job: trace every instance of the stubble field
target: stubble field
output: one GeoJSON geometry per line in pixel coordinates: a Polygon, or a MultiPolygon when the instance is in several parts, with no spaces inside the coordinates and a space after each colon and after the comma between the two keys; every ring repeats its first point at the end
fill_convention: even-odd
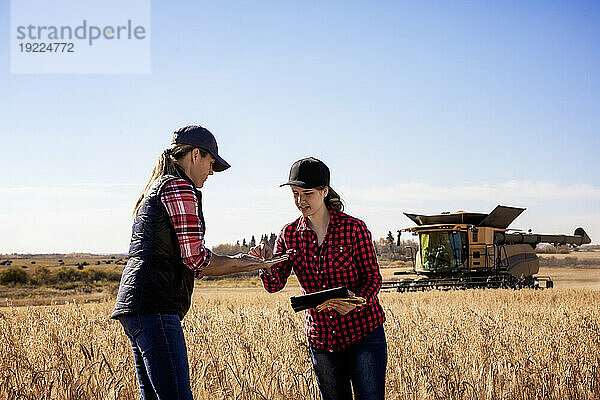
{"type": "MultiPolygon", "coordinates": [[[[382,293],[380,297],[387,316],[385,325],[389,356],[386,391],[388,399],[600,399],[600,291],[585,289],[554,289],[550,290],[504,290],[409,293],[382,293]]],[[[236,288],[197,286],[192,308],[183,323],[188,346],[193,394],[199,399],[317,399],[317,391],[307,351],[302,314],[292,313],[288,298],[299,290],[294,286],[272,296],[257,288],[236,288]]],[[[139,399],[130,347],[118,322],[108,320],[113,302],[2,308],[0,312],[0,399],[139,399]]]]}

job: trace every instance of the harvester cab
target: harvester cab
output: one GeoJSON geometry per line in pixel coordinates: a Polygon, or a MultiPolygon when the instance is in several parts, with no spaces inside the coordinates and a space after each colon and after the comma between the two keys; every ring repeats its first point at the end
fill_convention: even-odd
{"type": "Polygon", "coordinates": [[[383,282],[383,289],[394,289],[398,291],[412,291],[429,289],[476,288],[533,288],[552,287],[553,283],[549,277],[533,276],[539,272],[539,260],[534,250],[538,243],[567,244],[574,246],[591,243],[590,237],[579,227],[572,236],[562,235],[545,235],[516,232],[508,233],[508,226],[526,209],[498,205],[490,214],[464,212],[446,213],[435,215],[404,214],[417,225],[403,230],[418,236],[418,249],[412,256],[413,272],[399,272],[395,275],[416,274],[413,277],[383,282]]]}

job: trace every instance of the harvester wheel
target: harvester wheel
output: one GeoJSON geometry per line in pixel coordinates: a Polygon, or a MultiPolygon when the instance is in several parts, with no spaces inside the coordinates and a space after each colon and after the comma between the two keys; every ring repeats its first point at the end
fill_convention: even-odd
{"type": "Polygon", "coordinates": [[[553,282],[552,280],[548,280],[547,282],[546,280],[546,288],[553,288],[553,282]]]}

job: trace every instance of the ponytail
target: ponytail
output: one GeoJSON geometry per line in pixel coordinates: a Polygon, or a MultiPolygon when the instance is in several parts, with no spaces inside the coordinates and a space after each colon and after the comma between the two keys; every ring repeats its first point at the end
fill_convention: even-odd
{"type": "MultiPolygon", "coordinates": [[[[328,209],[343,212],[344,208],[344,205],[339,194],[335,190],[328,185],[328,193],[324,200],[325,204],[328,209]]],[[[322,190],[326,186],[321,186],[323,187],[316,188],[322,190]]]]}
{"type": "MultiPolygon", "coordinates": [[[[145,196],[155,181],[167,175],[178,175],[176,166],[182,158],[196,147],[192,145],[182,144],[175,144],[170,148],[166,149],[159,157],[154,166],[148,181],[137,200],[134,207],[133,216],[136,217],[140,207],[145,196]]],[[[199,148],[202,158],[206,155],[205,151],[199,148]]]]}

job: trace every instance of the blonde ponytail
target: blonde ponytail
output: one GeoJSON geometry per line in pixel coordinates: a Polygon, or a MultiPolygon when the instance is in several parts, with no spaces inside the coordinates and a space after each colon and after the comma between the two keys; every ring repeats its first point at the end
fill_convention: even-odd
{"type": "MultiPolygon", "coordinates": [[[[145,196],[155,181],[167,175],[177,175],[176,163],[196,147],[192,145],[182,144],[175,144],[170,148],[165,150],[156,161],[149,179],[136,202],[134,207],[133,216],[136,217],[140,207],[145,196]]],[[[202,157],[206,155],[206,152],[199,148],[202,157]]]]}

